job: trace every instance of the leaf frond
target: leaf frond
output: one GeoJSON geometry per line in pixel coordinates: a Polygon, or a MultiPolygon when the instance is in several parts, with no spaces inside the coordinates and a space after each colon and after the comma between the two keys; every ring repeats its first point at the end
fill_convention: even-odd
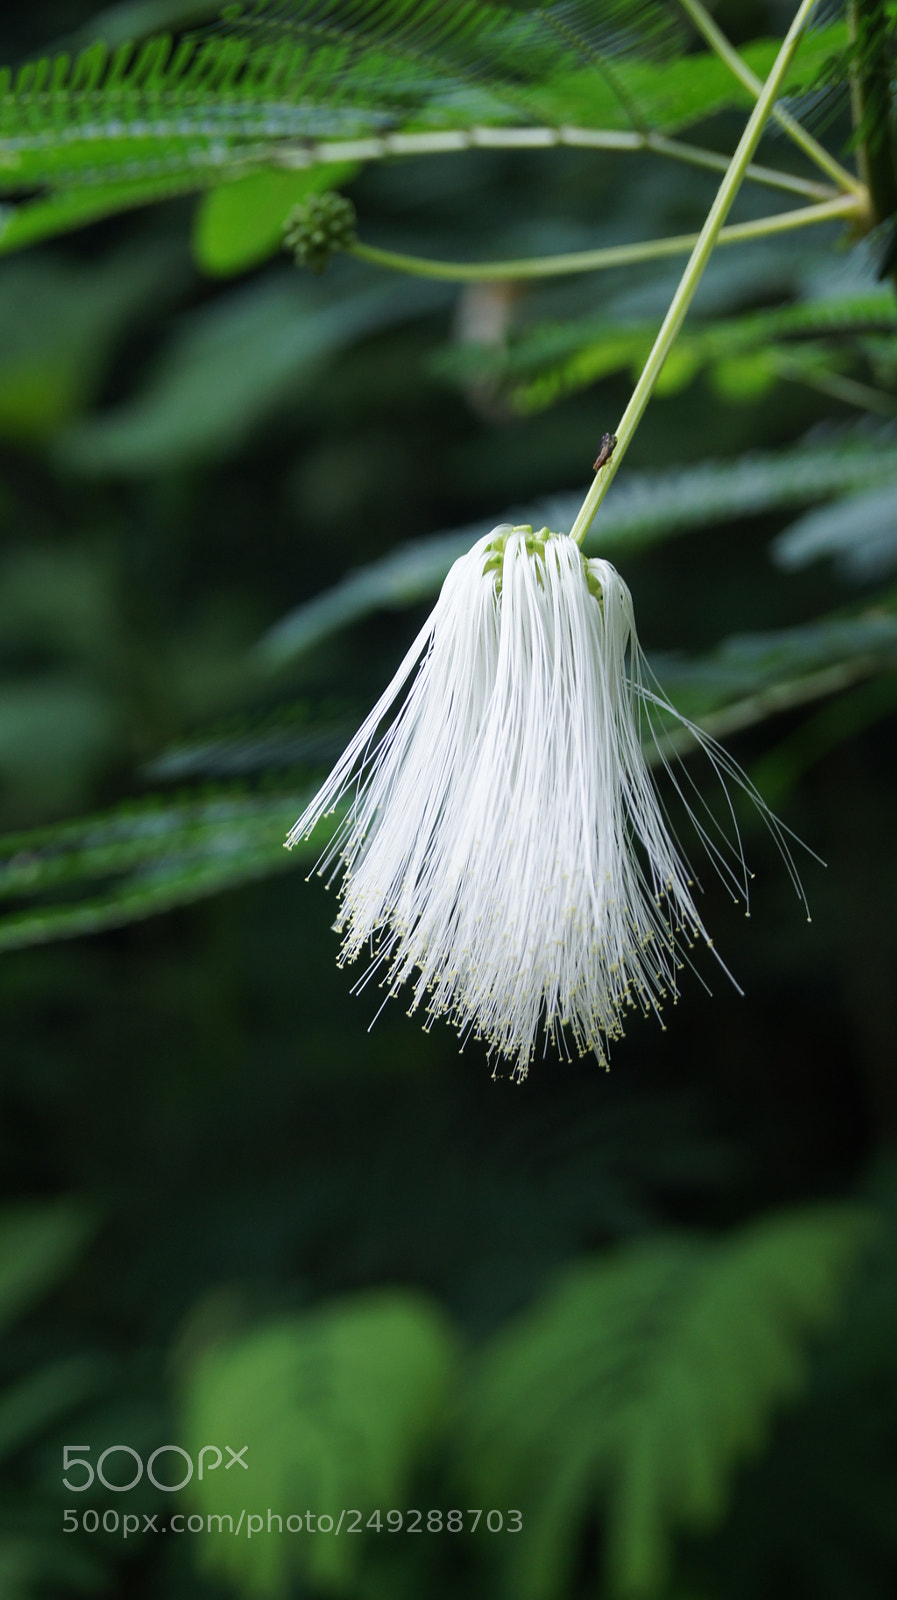
{"type": "MultiPolygon", "coordinates": [[[[657,0],[646,0],[625,12],[594,1],[517,9],[482,0],[449,7],[435,0],[294,0],[289,4],[259,7],[216,27],[175,39],[167,33],[110,48],[98,40],[74,56],[64,53],[0,71],[0,188],[10,196],[34,196],[0,218],[0,249],[7,249],[127,207],[188,190],[200,190],[266,166],[326,163],[361,157],[339,147],[390,132],[569,127],[671,132],[750,99],[709,51],[689,56],[673,46],[658,60],[658,39],[671,40],[667,14],[657,0]]],[[[746,52],[761,72],[775,56],[775,41],[759,41],[746,52]]],[[[815,36],[804,47],[815,60],[823,47],[815,36]]]]}
{"type": "Polygon", "coordinates": [[[823,1207],[771,1217],[721,1241],[681,1235],[628,1246],[610,1257],[576,1265],[550,1295],[498,1336],[486,1357],[473,1396],[463,1443],[466,1475],[474,1492],[529,1508],[523,1532],[506,1553],[509,1588],[527,1600],[547,1600],[563,1592],[578,1533],[593,1508],[601,1509],[612,1595],[647,1598],[661,1592],[669,1571],[671,1539],[678,1529],[702,1530],[720,1520],[735,1466],[763,1443],[776,1410],[803,1384],[806,1340],[830,1318],[843,1299],[845,1280],[875,1227],[871,1214],[851,1206],[823,1207]]]}
{"type": "MultiPolygon", "coordinates": [[[[586,542],[586,550],[611,556],[628,553],[724,519],[747,517],[781,507],[797,506],[897,482],[897,434],[889,427],[832,433],[779,452],[754,454],[734,463],[708,462],[667,472],[632,474],[615,486],[586,542]]],[[[453,561],[499,522],[543,524],[559,530],[570,526],[582,496],[571,494],[508,509],[486,521],[403,545],[376,562],[347,575],[337,586],[290,612],[269,630],[258,646],[260,665],[276,671],[328,636],[381,607],[399,608],[416,604],[436,594],[453,561]]]]}
{"type": "MultiPolygon", "coordinates": [[[[423,1444],[436,1430],[457,1359],[454,1332],[439,1308],[423,1296],[396,1290],[357,1295],[239,1332],[221,1329],[194,1353],[184,1392],[183,1417],[188,1444],[197,1452],[209,1438],[237,1438],[245,1442],[254,1484],[275,1519],[295,1515],[297,1504],[357,1508],[340,1527],[344,1534],[359,1532],[375,1507],[401,1504],[407,1495],[411,1470],[423,1444]]],[[[356,1578],[362,1540],[348,1537],[235,1539],[220,1522],[236,1525],[246,1487],[233,1479],[219,1484],[212,1475],[192,1486],[191,1499],[219,1528],[203,1545],[205,1567],[229,1577],[244,1593],[284,1594],[291,1570],[299,1570],[317,1588],[346,1592],[356,1578]]]]}
{"type": "MultiPolygon", "coordinates": [[[[513,338],[506,348],[468,345],[440,352],[434,362],[435,369],[454,382],[486,381],[503,385],[515,410],[526,415],[543,410],[615,372],[629,370],[637,374],[654,340],[654,325],[625,324],[592,317],[578,322],[536,325],[513,338]]],[[[750,356],[753,361],[755,382],[774,382],[777,354],[815,336],[843,342],[858,335],[897,331],[897,306],[890,290],[810,301],[684,328],[661,378],[658,392],[674,392],[701,371],[750,356]]]]}
{"type": "Polygon", "coordinates": [[[0,902],[7,905],[0,918],[0,951],[101,931],[142,919],[288,868],[294,864],[280,844],[303,801],[299,788],[266,795],[241,793],[232,787],[203,795],[168,801],[157,796],[96,816],[5,838],[0,844],[0,902]]]}

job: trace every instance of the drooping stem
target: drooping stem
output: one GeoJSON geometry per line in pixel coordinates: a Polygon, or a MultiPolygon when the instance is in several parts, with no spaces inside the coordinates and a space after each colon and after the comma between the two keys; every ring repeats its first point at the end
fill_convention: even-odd
{"type": "MultiPolygon", "coordinates": [[[[762,91],[762,82],[745,63],[707,12],[700,0],[680,0],[681,5],[707,43],[740,82],[756,97],[762,91]]],[[[781,107],[775,107],[772,116],[792,140],[820,170],[825,172],[843,192],[858,192],[864,185],[826,151],[800,123],[781,107]]]]}
{"type": "Polygon", "coordinates": [[[802,0],[730,163],[641,375],[617,430],[617,446],[613,455],[594,480],[571,529],[573,536],[581,543],[612,481],[646,407],[670,349],[673,345],[765,127],[772,113],[776,99],[816,0],[802,0]]]}
{"type": "MultiPolygon", "coordinates": [[[[698,233],[546,257],[474,263],[459,263],[422,258],[386,250],[357,240],[346,251],[367,263],[425,278],[461,282],[509,281],[557,276],[623,266],[685,254],[694,248],[700,237],[698,233]]],[[[856,197],[843,195],[821,203],[722,228],[717,237],[717,244],[745,242],[831,221],[858,219],[863,215],[863,207],[856,197]]]]}

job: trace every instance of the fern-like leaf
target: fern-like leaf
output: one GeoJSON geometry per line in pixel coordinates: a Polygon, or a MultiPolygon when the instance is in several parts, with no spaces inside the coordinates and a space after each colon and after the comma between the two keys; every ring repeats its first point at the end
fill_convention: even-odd
{"type": "Polygon", "coordinates": [[[266,1324],[249,1332],[206,1342],[193,1361],[185,1387],[183,1423],[184,1442],[194,1457],[212,1439],[246,1446],[249,1477],[213,1470],[190,1486],[196,1508],[237,1524],[251,1482],[253,1504],[273,1515],[272,1531],[254,1539],[210,1531],[201,1553],[205,1566],[234,1580],[245,1594],[283,1594],[289,1572],[301,1571],[314,1585],[345,1592],[357,1567],[362,1542],[358,1535],[372,1510],[404,1504],[416,1458],[437,1429],[456,1362],[455,1338],[443,1314],[422,1296],[386,1291],[339,1302],[266,1324]],[[277,1527],[277,1520],[302,1514],[310,1507],[314,1516],[332,1516],[331,1529],[277,1527]],[[341,1510],[356,1508],[352,1519],[333,1537],[341,1510]]]}
{"type": "Polygon", "coordinates": [[[290,867],[290,856],[280,845],[303,801],[298,791],[256,796],[221,790],[216,794],[165,803],[155,798],[102,815],[10,837],[0,842],[0,897],[9,907],[0,918],[0,950],[92,933],[141,919],[290,867]]]}
{"type": "MultiPolygon", "coordinates": [[[[585,542],[588,551],[612,558],[713,523],[824,499],[851,491],[897,483],[897,437],[891,429],[832,434],[827,439],[813,439],[784,451],[750,456],[731,464],[711,462],[668,472],[629,475],[615,486],[585,542]]],[[[579,508],[581,495],[559,496],[525,507],[516,506],[483,522],[404,545],[374,563],[348,575],[337,586],[290,612],[265,635],[257,649],[261,663],[271,670],[277,670],[337,630],[378,609],[412,606],[436,594],[451,564],[493,526],[501,522],[544,524],[556,529],[569,528],[579,508]]]]}
{"type": "Polygon", "coordinates": [[[722,1241],[678,1236],[633,1245],[608,1258],[574,1267],[553,1294],[498,1337],[486,1359],[473,1397],[469,1429],[463,1439],[463,1461],[476,1503],[524,1507],[524,1530],[503,1549],[512,1591],[526,1600],[544,1600],[563,1591],[579,1528],[598,1510],[605,1525],[611,1593],[645,1598],[660,1593],[669,1571],[672,1535],[678,1528],[703,1529],[718,1521],[725,1507],[734,1468],[762,1444],[778,1405],[798,1391],[804,1374],[806,1341],[839,1306],[848,1272],[870,1232],[871,1216],[857,1208],[833,1206],[768,1219],[722,1241]]]}
{"type": "MultiPolygon", "coordinates": [[[[474,381],[504,384],[515,409],[523,414],[538,412],[616,372],[629,371],[636,377],[653,343],[657,328],[652,324],[622,324],[599,319],[583,319],[575,323],[535,326],[520,334],[507,348],[478,346],[454,347],[440,353],[433,363],[437,371],[464,384],[474,381]]],[[[775,382],[778,354],[809,338],[858,339],[861,335],[897,329],[897,306],[892,292],[879,292],[813,301],[688,327],[681,333],[660,380],[657,392],[674,393],[706,367],[724,375],[738,363],[754,362],[757,375],[775,382]]]]}
{"type": "MultiPolygon", "coordinates": [[[[40,191],[40,197],[7,207],[0,223],[0,250],[13,248],[137,204],[189,190],[200,190],[269,165],[309,166],[396,153],[395,135],[455,134],[476,144],[478,131],[543,127],[667,132],[684,128],[730,105],[748,106],[750,98],[711,52],[688,55],[669,48],[658,60],[658,28],[669,28],[657,0],[612,13],[619,24],[608,33],[605,1],[522,9],[476,0],[452,7],[429,0],[296,0],[278,8],[265,7],[178,40],[164,34],[110,49],[99,40],[71,59],[66,53],[0,71],[0,188],[13,198],[40,191]]],[[[789,87],[811,75],[844,37],[840,24],[808,39],[789,87]]],[[[755,70],[766,73],[778,46],[771,40],[757,42],[744,53],[755,70]]]]}
{"type": "Polygon", "coordinates": [[[773,557],[784,570],[795,570],[823,557],[833,557],[844,574],[853,580],[862,581],[880,577],[897,566],[897,488],[886,486],[849,496],[799,519],[777,537],[772,546],[773,557]]]}

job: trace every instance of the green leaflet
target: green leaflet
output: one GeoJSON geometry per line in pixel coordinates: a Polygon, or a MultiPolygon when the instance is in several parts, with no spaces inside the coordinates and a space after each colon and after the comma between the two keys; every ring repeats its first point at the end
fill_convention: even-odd
{"type": "MultiPolygon", "coordinates": [[[[251,431],[284,400],[310,390],[324,362],[352,342],[387,327],[419,316],[444,303],[450,294],[446,286],[388,280],[354,289],[345,282],[311,283],[288,269],[238,285],[232,294],[197,308],[163,349],[139,395],[116,408],[83,417],[61,436],[56,447],[67,468],[86,475],[113,473],[134,477],[202,460],[216,460],[244,443],[251,431]]],[[[361,275],[351,263],[348,270],[357,285],[361,275]]]]}
{"type": "MultiPolygon", "coordinates": [[[[186,171],[168,175],[104,181],[82,187],[73,184],[59,190],[52,198],[36,200],[19,205],[3,205],[0,209],[0,255],[12,252],[132,208],[171,198],[175,195],[192,192],[197,186],[194,174],[186,171]]],[[[3,186],[0,166],[0,193],[3,186]]]]}
{"type": "Polygon", "coordinates": [[[351,180],[359,168],[355,164],[320,165],[307,171],[262,170],[210,190],[201,200],[194,223],[193,242],[194,257],[202,270],[213,276],[229,276],[256,265],[277,251],[282,245],[283,223],[291,208],[312,193],[327,189],[337,189],[351,180]]]}
{"type": "Polygon", "coordinates": [[[0,1325],[6,1325],[25,1310],[63,1276],[85,1243],[90,1229],[89,1219],[83,1211],[67,1200],[49,1204],[39,1203],[4,1208],[0,1213],[0,1325]]]}
{"type": "Polygon", "coordinates": [[[732,636],[702,658],[667,658],[657,667],[665,686],[670,687],[676,707],[701,720],[727,706],[732,713],[744,704],[744,698],[767,694],[782,697],[786,705],[788,688],[827,672],[841,673],[847,683],[876,672],[892,670],[897,664],[897,612],[880,606],[857,614],[825,617],[798,627],[732,636]]]}
{"type": "Polygon", "coordinates": [[[773,559],[785,571],[795,570],[823,557],[834,557],[839,567],[847,576],[859,581],[882,577],[897,564],[897,491],[888,486],[866,490],[838,500],[831,505],[804,515],[777,537],[772,546],[773,559]]]}
{"type": "Polygon", "coordinates": [[[190,1485],[190,1499],[199,1510],[224,1517],[224,1530],[204,1537],[198,1555],[206,1568],[230,1578],[244,1595],[283,1595],[289,1574],[299,1572],[314,1584],[346,1592],[356,1573],[362,1550],[357,1511],[363,1524],[373,1510],[406,1504],[411,1469],[439,1427],[457,1362],[455,1335],[441,1309],[418,1293],[385,1290],[337,1301],[242,1332],[229,1332],[220,1301],[196,1318],[203,1342],[191,1361],[184,1388],[182,1427],[186,1447],[195,1455],[211,1440],[231,1440],[236,1448],[246,1445],[248,1474],[212,1470],[190,1485]],[[236,1525],[246,1502],[283,1519],[307,1509],[332,1516],[334,1530],[341,1510],[356,1508],[356,1518],[337,1534],[298,1537],[272,1523],[272,1533],[251,1539],[228,1534],[226,1524],[236,1525]]]}
{"type": "Polygon", "coordinates": [[[297,856],[306,863],[312,845],[303,845],[291,853],[282,849],[282,840],[304,803],[302,794],[245,795],[229,791],[165,803],[157,797],[92,818],[6,838],[0,846],[0,899],[10,907],[0,918],[0,950],[99,931],[141,919],[295,865],[297,856]]]}
{"type": "Polygon", "coordinates": [[[572,1267],[553,1292],[496,1337],[480,1368],[460,1446],[460,1467],[476,1503],[526,1506],[524,1531],[500,1550],[509,1590],[525,1600],[547,1600],[563,1592],[576,1556],[577,1535],[588,1515],[601,1514],[610,1593],[633,1599],[661,1594],[668,1574],[673,1536],[679,1528],[706,1529],[721,1519],[736,1463],[760,1449],[776,1409],[803,1384],[806,1340],[842,1305],[846,1277],[871,1235],[872,1216],[858,1207],[832,1205],[771,1217],[722,1240],[676,1235],[626,1246],[612,1255],[572,1267]]]}
{"type": "MultiPolygon", "coordinates": [[[[536,413],[615,372],[628,371],[637,376],[652,345],[657,328],[652,324],[621,326],[619,322],[591,318],[576,323],[536,326],[521,333],[507,348],[470,346],[441,351],[434,362],[436,369],[456,381],[501,381],[507,386],[514,408],[522,414],[536,413]]],[[[686,386],[701,369],[710,368],[716,382],[732,389],[737,369],[744,376],[752,365],[764,388],[778,379],[777,362],[783,351],[793,352],[802,348],[794,342],[813,337],[842,337],[897,330],[897,305],[890,290],[803,303],[684,328],[658,382],[658,393],[673,393],[686,386]]]]}
{"type": "MultiPolygon", "coordinates": [[[[166,34],[110,49],[99,40],[71,59],[63,53],[0,72],[0,188],[11,197],[39,188],[47,193],[6,211],[0,232],[0,250],[9,250],[132,206],[212,185],[282,161],[302,166],[340,160],[339,146],[361,139],[392,133],[580,124],[592,128],[676,131],[732,106],[747,106],[751,99],[712,53],[683,54],[682,37],[652,2],[628,9],[583,5],[575,22],[538,6],[522,11],[480,1],[452,8],[426,0],[410,9],[398,0],[343,0],[342,5],[299,0],[271,14],[261,7],[220,27],[174,40],[166,34]]],[[[841,24],[812,32],[787,85],[793,91],[813,79],[844,42],[841,24]]],[[[745,60],[763,75],[774,57],[776,41],[757,41],[745,50],[745,60]]],[[[369,148],[365,159],[388,152],[369,148]]]]}
{"type": "MultiPolygon", "coordinates": [[[[766,798],[785,795],[802,772],[863,727],[870,726],[891,714],[897,692],[897,615],[892,611],[870,611],[854,617],[836,616],[790,630],[732,637],[704,658],[667,658],[657,664],[660,680],[681,713],[714,737],[724,738],[789,710],[822,700],[822,710],[807,718],[782,748],[775,749],[753,769],[754,778],[766,798]]],[[[665,722],[664,752],[684,753],[694,746],[694,735],[668,718],[665,722]]],[[[653,761],[656,753],[649,748],[646,756],[653,761]]]]}
{"type": "MultiPolygon", "coordinates": [[[[586,552],[611,556],[647,547],[672,536],[727,518],[748,516],[776,508],[817,501],[855,489],[897,483],[897,436],[883,428],[875,432],[833,433],[827,441],[804,443],[781,452],[757,454],[734,463],[706,463],[670,472],[628,476],[615,486],[586,542],[586,552]]],[[[489,521],[401,546],[382,559],[346,576],[337,586],[284,616],[263,638],[258,647],[259,664],[275,671],[342,627],[382,607],[406,607],[435,595],[452,563],[494,525],[503,522],[569,527],[581,500],[572,494],[496,515],[489,521]]]]}

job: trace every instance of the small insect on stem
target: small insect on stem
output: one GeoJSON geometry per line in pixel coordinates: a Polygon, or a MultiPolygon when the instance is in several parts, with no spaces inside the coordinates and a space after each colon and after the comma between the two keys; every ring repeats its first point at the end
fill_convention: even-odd
{"type": "Polygon", "coordinates": [[[605,432],[602,438],[598,455],[593,465],[593,471],[598,472],[610,459],[617,444],[617,436],[605,432]]]}

